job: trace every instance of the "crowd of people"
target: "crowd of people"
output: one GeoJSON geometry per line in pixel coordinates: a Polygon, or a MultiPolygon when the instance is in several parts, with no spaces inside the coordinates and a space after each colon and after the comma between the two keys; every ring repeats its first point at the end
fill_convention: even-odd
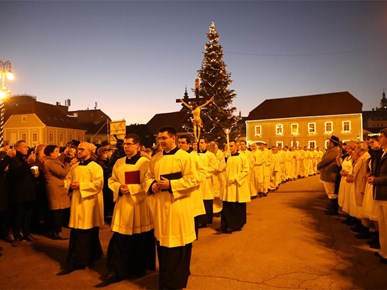
{"type": "Polygon", "coordinates": [[[107,250],[107,273],[98,287],[103,287],[122,280],[140,277],[156,269],[156,254],[158,259],[159,289],[185,289],[190,273],[190,261],[193,242],[198,239],[200,229],[212,224],[215,217],[220,217],[220,226],[216,230],[216,234],[228,234],[242,230],[247,221],[246,214],[246,204],[252,200],[265,197],[283,183],[321,173],[321,179],[331,202],[327,214],[338,214],[339,207],[349,215],[345,222],[361,227],[358,236],[380,238],[381,261],[386,261],[387,252],[383,252],[386,239],[383,231],[387,231],[386,221],[378,210],[387,211],[385,202],[376,200],[386,198],[386,165],[381,161],[385,159],[381,146],[386,148],[387,130],[381,132],[381,137],[371,137],[369,141],[345,144],[341,149],[339,138],[331,136],[328,150],[273,146],[269,149],[265,142],[258,142],[248,145],[245,140],[231,140],[221,151],[216,141],[202,137],[195,141],[188,135],[178,135],[173,127],[160,128],[158,135],[158,148],[152,151],[143,147],[137,134],[129,134],[113,148],[105,141],[99,146],[86,142],[71,141],[64,149],[54,145],[39,145],[30,150],[25,140],[18,141],[12,149],[6,141],[0,152],[0,215],[0,221],[3,238],[17,248],[22,240],[33,242],[36,238],[30,233],[42,231],[54,240],[69,239],[68,256],[58,275],[66,275],[85,268],[104,254],[99,238],[99,229],[105,222],[111,225],[112,234],[107,250]],[[62,235],[62,226],[70,227],[70,237],[62,235]]]}
{"type": "Polygon", "coordinates": [[[356,238],[368,240],[367,243],[372,249],[377,249],[375,254],[379,259],[380,263],[387,264],[387,150],[387,128],[376,134],[371,134],[364,136],[364,141],[357,141],[342,143],[337,136],[331,136],[328,147],[317,167],[320,173],[320,179],[324,185],[325,191],[330,202],[325,213],[328,215],[335,215],[344,214],[346,217],[343,223],[351,226],[351,230],[356,238]]]}

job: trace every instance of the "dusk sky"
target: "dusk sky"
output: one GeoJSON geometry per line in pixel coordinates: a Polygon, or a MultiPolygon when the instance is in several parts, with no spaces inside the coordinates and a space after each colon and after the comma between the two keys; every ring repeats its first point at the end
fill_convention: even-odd
{"type": "Polygon", "coordinates": [[[379,1],[141,1],[0,1],[0,59],[11,61],[16,80],[5,83],[15,95],[28,94],[36,97],[38,101],[53,104],[71,99],[70,110],[94,109],[95,104],[113,120],[125,119],[127,124],[148,122],[154,114],[180,110],[181,106],[175,100],[182,97],[187,85],[189,96],[203,59],[204,46],[211,21],[215,23],[224,52],[224,59],[233,82],[230,87],[237,92],[234,104],[244,117],[266,99],[348,91],[363,103],[363,110],[369,110],[379,106],[383,91],[387,86],[387,2],[379,1]]]}

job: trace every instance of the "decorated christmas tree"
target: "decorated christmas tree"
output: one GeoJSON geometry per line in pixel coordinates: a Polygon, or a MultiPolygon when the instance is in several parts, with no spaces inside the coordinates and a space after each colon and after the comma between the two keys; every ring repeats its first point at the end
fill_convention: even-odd
{"type": "MultiPolygon", "coordinates": [[[[230,130],[230,140],[234,139],[239,136],[239,129],[237,125],[239,117],[235,115],[236,108],[231,104],[236,95],[235,91],[229,88],[230,84],[232,83],[231,74],[227,71],[227,67],[223,60],[223,49],[219,42],[219,37],[214,23],[212,22],[209,28],[209,32],[207,35],[208,41],[205,45],[204,57],[201,68],[198,72],[198,76],[200,81],[200,85],[195,93],[199,95],[196,106],[202,105],[212,99],[207,106],[202,109],[201,116],[203,123],[203,127],[201,130],[201,136],[208,138],[210,140],[217,140],[220,146],[226,142],[225,128],[230,130]]],[[[190,119],[188,118],[185,128],[191,130],[193,127],[190,119]]]]}

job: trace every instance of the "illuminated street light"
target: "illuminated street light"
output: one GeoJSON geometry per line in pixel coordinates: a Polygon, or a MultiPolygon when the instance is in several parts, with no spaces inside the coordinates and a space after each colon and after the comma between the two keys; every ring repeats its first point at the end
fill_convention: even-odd
{"type": "Polygon", "coordinates": [[[0,60],[1,77],[2,81],[2,82],[0,90],[0,146],[4,145],[3,144],[4,138],[4,120],[5,110],[4,99],[10,95],[10,91],[5,85],[5,81],[6,79],[10,80],[14,80],[14,75],[12,71],[12,66],[10,61],[9,60],[5,61],[0,60]]]}

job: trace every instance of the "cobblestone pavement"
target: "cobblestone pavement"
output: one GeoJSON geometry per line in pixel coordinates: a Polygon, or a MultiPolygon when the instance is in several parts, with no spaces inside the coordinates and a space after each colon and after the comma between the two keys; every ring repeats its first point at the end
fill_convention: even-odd
{"type": "MultiPolygon", "coordinates": [[[[191,263],[191,273],[187,289],[387,289],[387,265],[380,264],[378,259],[367,245],[365,240],[357,240],[347,226],[342,224],[343,216],[325,216],[324,212],[327,202],[318,175],[282,184],[278,191],[270,193],[268,197],[254,199],[247,207],[247,223],[243,231],[219,235],[215,234],[215,230],[219,225],[219,218],[215,218],[212,227],[200,229],[198,241],[194,242],[191,263]]],[[[106,271],[106,255],[90,268],[74,272],[66,276],[55,276],[66,256],[68,241],[54,241],[42,235],[35,235],[38,240],[34,242],[22,242],[18,248],[12,248],[10,244],[0,240],[4,255],[0,258],[0,289],[91,289],[100,282],[100,278],[106,271]]],[[[127,280],[109,285],[106,289],[157,289],[158,272],[148,272],[145,277],[131,281],[127,280]]],[[[100,233],[103,248],[105,252],[111,235],[109,226],[105,224],[100,233]]],[[[65,229],[64,235],[69,235],[69,230],[65,229]]]]}

